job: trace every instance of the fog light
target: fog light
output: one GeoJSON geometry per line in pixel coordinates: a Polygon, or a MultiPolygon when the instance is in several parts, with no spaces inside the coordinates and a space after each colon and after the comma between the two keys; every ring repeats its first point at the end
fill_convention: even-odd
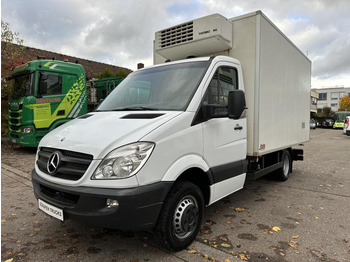
{"type": "Polygon", "coordinates": [[[119,206],[119,202],[117,200],[111,199],[107,199],[106,204],[107,208],[114,208],[119,206]]]}

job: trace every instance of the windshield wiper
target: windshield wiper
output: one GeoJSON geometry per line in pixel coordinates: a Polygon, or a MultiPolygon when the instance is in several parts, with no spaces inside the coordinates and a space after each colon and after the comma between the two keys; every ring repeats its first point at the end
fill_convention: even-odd
{"type": "Polygon", "coordinates": [[[140,106],[136,106],[134,107],[128,107],[112,110],[115,111],[135,111],[133,110],[141,111],[139,110],[143,111],[141,110],[154,111],[159,110],[158,108],[146,107],[140,106]]]}
{"type": "Polygon", "coordinates": [[[155,111],[159,110],[158,108],[146,107],[139,106],[135,107],[128,107],[115,109],[105,110],[96,110],[96,112],[109,111],[144,111],[142,110],[149,111],[155,111]]]}

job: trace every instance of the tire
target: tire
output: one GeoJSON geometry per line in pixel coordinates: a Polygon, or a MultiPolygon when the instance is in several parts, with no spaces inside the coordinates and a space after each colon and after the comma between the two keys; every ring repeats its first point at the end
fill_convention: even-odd
{"type": "Polygon", "coordinates": [[[196,237],[200,229],[201,225],[204,207],[204,199],[201,190],[193,183],[185,181],[179,181],[174,184],[167,197],[164,203],[156,226],[154,230],[160,244],[165,248],[171,251],[179,251],[188,247],[196,237]]]}
{"type": "Polygon", "coordinates": [[[290,153],[288,150],[285,150],[282,155],[282,167],[275,172],[274,177],[276,180],[283,181],[287,181],[289,177],[291,170],[292,165],[292,161],[290,153]]]}

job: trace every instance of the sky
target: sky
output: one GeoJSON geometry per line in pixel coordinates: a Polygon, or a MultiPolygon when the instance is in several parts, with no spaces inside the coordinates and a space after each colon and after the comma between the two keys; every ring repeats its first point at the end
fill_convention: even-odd
{"type": "Polygon", "coordinates": [[[132,70],[136,70],[137,63],[143,63],[147,66],[153,65],[153,41],[155,32],[172,26],[214,13],[218,13],[229,18],[260,10],[312,61],[312,88],[333,87],[350,87],[350,0],[246,0],[242,1],[230,0],[98,0],[1,0],[1,20],[10,23],[10,29],[14,32],[18,32],[25,46],[28,46],[128,68],[132,70]]]}

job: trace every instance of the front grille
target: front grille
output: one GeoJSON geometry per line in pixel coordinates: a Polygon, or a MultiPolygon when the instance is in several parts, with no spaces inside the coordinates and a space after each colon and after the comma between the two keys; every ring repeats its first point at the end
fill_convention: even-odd
{"type": "Polygon", "coordinates": [[[10,117],[16,118],[20,117],[20,114],[19,113],[15,113],[11,112],[10,115],[10,117]]]}
{"type": "Polygon", "coordinates": [[[10,125],[10,129],[14,131],[19,131],[20,130],[20,126],[10,125]]]}
{"type": "Polygon", "coordinates": [[[64,204],[73,204],[73,205],[77,203],[79,199],[79,196],[77,195],[72,194],[60,191],[51,188],[45,187],[47,186],[40,185],[40,189],[42,194],[50,198],[51,199],[53,199],[58,202],[64,204]]]}
{"type": "Polygon", "coordinates": [[[37,164],[40,170],[45,173],[52,176],[63,179],[75,181],[78,180],[83,176],[90,164],[93,159],[92,155],[71,151],[55,149],[53,148],[46,148],[44,147],[39,149],[37,164]],[[60,163],[59,161],[58,168],[51,175],[47,169],[47,164],[50,157],[55,152],[59,153],[60,159],[60,163]]]}
{"type": "Polygon", "coordinates": [[[180,25],[167,29],[164,30],[160,32],[160,37],[159,41],[161,48],[171,46],[182,43],[188,42],[193,40],[193,22],[191,22],[180,25]]]}
{"type": "Polygon", "coordinates": [[[10,119],[10,123],[13,124],[19,124],[20,121],[17,119],[10,119]]]}

